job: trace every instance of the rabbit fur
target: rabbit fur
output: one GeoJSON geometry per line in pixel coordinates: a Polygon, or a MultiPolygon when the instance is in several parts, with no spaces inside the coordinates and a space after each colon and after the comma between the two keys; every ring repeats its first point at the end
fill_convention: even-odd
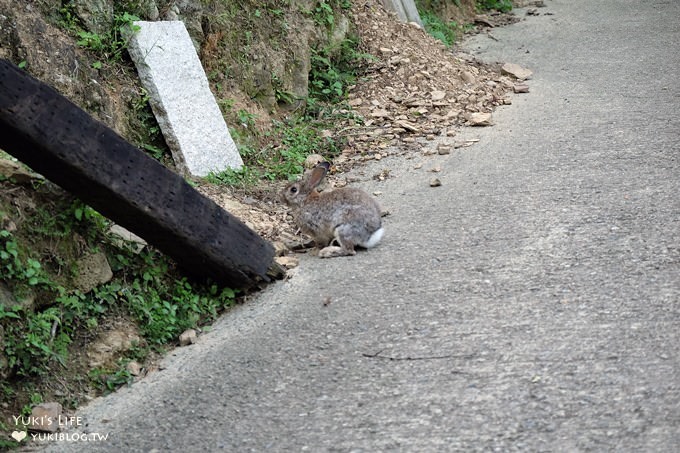
{"type": "Polygon", "coordinates": [[[352,255],[356,254],[355,247],[372,248],[380,242],[384,233],[382,223],[380,206],[374,198],[367,193],[357,188],[346,187],[320,193],[317,189],[330,167],[329,162],[320,162],[308,176],[285,187],[280,193],[281,200],[292,209],[297,224],[302,231],[314,239],[316,246],[320,248],[318,255],[323,258],[352,255]]]}

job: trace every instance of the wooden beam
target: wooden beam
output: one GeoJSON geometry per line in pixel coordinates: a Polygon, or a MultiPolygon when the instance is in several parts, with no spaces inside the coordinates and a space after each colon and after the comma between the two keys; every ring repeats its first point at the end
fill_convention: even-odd
{"type": "Polygon", "coordinates": [[[234,287],[250,286],[260,281],[269,281],[268,270],[273,264],[274,248],[244,224],[190,186],[186,181],[138,149],[54,90],[6,60],[0,59],[0,147],[103,214],[146,240],[171,257],[187,272],[195,276],[208,277],[223,285],[234,287]]]}

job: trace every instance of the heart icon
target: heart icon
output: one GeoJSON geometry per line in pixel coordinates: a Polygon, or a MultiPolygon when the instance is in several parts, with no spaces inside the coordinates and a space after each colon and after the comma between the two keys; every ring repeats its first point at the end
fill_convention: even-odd
{"type": "Polygon", "coordinates": [[[11,435],[17,442],[21,442],[27,435],[27,432],[25,431],[13,431],[11,435]]]}

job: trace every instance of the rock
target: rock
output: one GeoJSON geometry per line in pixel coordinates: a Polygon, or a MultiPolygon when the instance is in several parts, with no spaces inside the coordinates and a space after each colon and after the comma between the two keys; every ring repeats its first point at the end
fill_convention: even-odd
{"type": "Polygon", "coordinates": [[[423,167],[423,163],[421,162],[419,163],[417,163],[414,167],[415,170],[420,169],[423,167]]]}
{"type": "Polygon", "coordinates": [[[480,112],[476,112],[471,114],[468,120],[471,126],[480,126],[480,127],[492,125],[491,118],[491,113],[480,112]]]}
{"type": "Polygon", "coordinates": [[[87,293],[98,286],[108,282],[112,279],[113,274],[105,254],[102,252],[92,253],[81,258],[76,261],[76,267],[78,273],[74,279],[74,286],[84,293],[87,293]]]}
{"type": "Polygon", "coordinates": [[[31,423],[27,426],[28,430],[32,431],[47,432],[52,433],[56,432],[59,427],[59,422],[62,411],[62,404],[55,402],[50,402],[46,403],[41,403],[33,408],[31,414],[31,423]]]}
{"type": "Polygon", "coordinates": [[[319,154],[311,154],[305,159],[304,163],[304,167],[307,169],[311,169],[313,168],[320,163],[325,161],[324,157],[319,154]]]}
{"type": "Polygon", "coordinates": [[[13,181],[19,184],[24,184],[32,182],[32,181],[44,179],[42,176],[23,169],[21,165],[12,161],[4,159],[0,159],[0,175],[13,181]]]}
{"type": "Polygon", "coordinates": [[[434,167],[429,170],[431,172],[432,172],[436,173],[441,172],[441,166],[438,165],[434,167]]]}
{"type": "Polygon", "coordinates": [[[525,84],[517,84],[513,86],[513,89],[514,93],[528,93],[529,91],[529,86],[525,84]]]}
{"type": "Polygon", "coordinates": [[[275,258],[275,261],[281,266],[287,269],[292,269],[298,266],[299,264],[299,260],[297,257],[293,256],[280,256],[275,258]]]}
{"type": "Polygon", "coordinates": [[[130,321],[119,320],[115,326],[110,330],[102,332],[88,347],[86,352],[89,367],[94,368],[102,366],[109,362],[116,356],[122,352],[129,350],[133,344],[140,342],[141,338],[137,332],[137,328],[130,321]]]}
{"type": "Polygon", "coordinates": [[[179,337],[179,340],[180,346],[186,346],[190,344],[194,344],[197,340],[197,332],[193,329],[188,329],[182,333],[179,337]]]}
{"type": "Polygon", "coordinates": [[[135,253],[139,253],[149,244],[142,238],[129,231],[120,225],[114,224],[109,229],[109,233],[116,237],[111,238],[113,244],[121,248],[122,248],[126,245],[130,245],[135,253]]]}
{"type": "Polygon", "coordinates": [[[437,151],[439,155],[446,155],[451,153],[452,147],[449,145],[439,144],[437,147],[437,151]]]}
{"type": "Polygon", "coordinates": [[[376,109],[370,113],[371,116],[375,118],[386,118],[390,116],[390,114],[387,110],[383,109],[376,109]]]}
{"type": "Polygon", "coordinates": [[[419,128],[411,123],[407,121],[403,120],[399,120],[394,122],[394,124],[408,131],[417,133],[420,132],[419,128]]]}
{"type": "Polygon", "coordinates": [[[149,93],[151,106],[176,163],[180,170],[196,176],[205,176],[211,172],[220,172],[230,168],[237,169],[242,168],[243,162],[212,93],[206,76],[191,39],[182,21],[143,22],[137,21],[139,30],[132,34],[128,47],[128,51],[137,68],[143,85],[149,93]]]}
{"type": "Polygon", "coordinates": [[[430,93],[432,101],[438,101],[444,99],[446,96],[446,92],[437,90],[438,91],[433,91],[430,93]]]}
{"type": "Polygon", "coordinates": [[[139,376],[141,373],[142,369],[141,365],[137,362],[136,361],[132,361],[127,364],[126,369],[132,376],[139,376]]]}
{"type": "Polygon", "coordinates": [[[429,183],[430,187],[438,187],[442,185],[440,180],[439,179],[435,177],[436,178],[432,178],[429,183]]]}
{"type": "Polygon", "coordinates": [[[112,27],[114,18],[114,9],[113,0],[74,0],[72,3],[77,15],[84,24],[86,29],[94,33],[102,35],[109,33],[112,27]]]}
{"type": "Polygon", "coordinates": [[[283,255],[288,251],[288,247],[286,245],[283,241],[279,240],[280,241],[273,241],[272,244],[274,246],[275,252],[275,256],[279,257],[283,255]]]}
{"type": "Polygon", "coordinates": [[[481,14],[480,15],[476,15],[473,22],[478,23],[487,26],[491,28],[494,28],[494,24],[489,20],[488,16],[481,14]]]}
{"type": "Polygon", "coordinates": [[[25,311],[34,311],[35,293],[29,289],[19,291],[19,297],[16,296],[4,282],[0,281],[0,307],[9,307],[18,306],[25,311]]]}
{"type": "Polygon", "coordinates": [[[354,99],[350,99],[348,102],[350,106],[355,107],[362,105],[363,101],[361,98],[356,98],[354,99]]]}
{"type": "Polygon", "coordinates": [[[472,74],[468,71],[462,71],[460,75],[461,79],[467,84],[472,84],[476,82],[476,80],[473,74],[472,74]]]}
{"type": "Polygon", "coordinates": [[[533,73],[532,71],[519,65],[512,63],[505,63],[501,69],[501,73],[506,75],[510,75],[520,80],[524,80],[530,77],[533,73]]]}

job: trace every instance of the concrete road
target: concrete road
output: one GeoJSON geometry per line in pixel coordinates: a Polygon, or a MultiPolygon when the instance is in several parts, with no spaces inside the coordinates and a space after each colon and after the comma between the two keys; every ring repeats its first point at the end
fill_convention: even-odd
{"type": "Polygon", "coordinates": [[[326,260],[305,257],[293,279],[275,285],[227,315],[198,344],[177,350],[158,374],[83,409],[80,431],[90,433],[90,440],[54,442],[49,451],[353,451],[591,451],[670,452],[680,446],[680,52],[680,2],[673,0],[547,0],[539,16],[470,40],[467,48],[485,61],[511,61],[534,69],[530,94],[515,95],[513,105],[495,112],[495,127],[465,130],[460,138],[480,138],[479,144],[445,156],[384,160],[365,170],[365,189],[383,191],[381,201],[391,212],[383,245],[355,257],[326,260]],[[428,168],[441,164],[441,187],[430,189],[428,168]],[[393,177],[382,183],[372,181],[370,175],[390,167],[393,177]],[[94,441],[92,436],[109,434],[106,441],[94,441]]]}

